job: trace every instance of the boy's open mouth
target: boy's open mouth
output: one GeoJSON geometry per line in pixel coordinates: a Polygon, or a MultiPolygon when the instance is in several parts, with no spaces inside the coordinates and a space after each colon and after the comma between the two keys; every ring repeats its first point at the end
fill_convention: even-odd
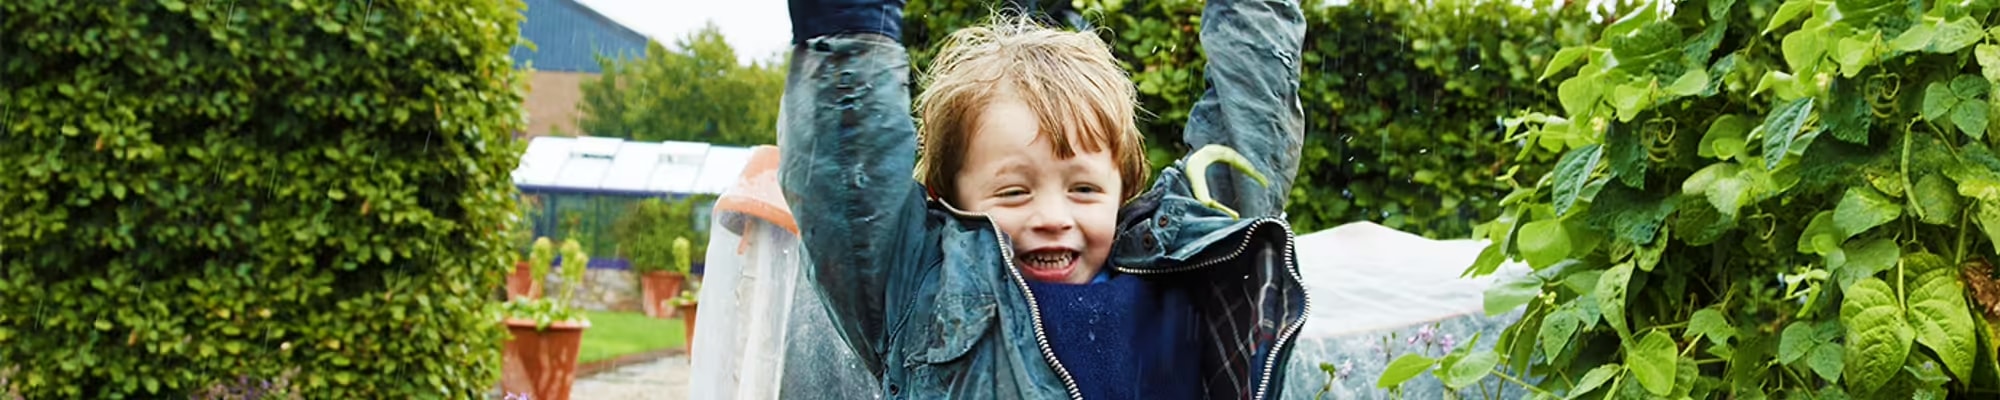
{"type": "Polygon", "coordinates": [[[1031,279],[1047,282],[1060,282],[1065,280],[1076,268],[1080,253],[1075,251],[1063,249],[1047,249],[1023,253],[1017,260],[1023,268],[1023,272],[1031,279]]]}

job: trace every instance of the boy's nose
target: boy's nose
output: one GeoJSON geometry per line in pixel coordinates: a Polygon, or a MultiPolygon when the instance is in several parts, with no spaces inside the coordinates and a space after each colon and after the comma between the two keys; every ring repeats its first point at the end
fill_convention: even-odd
{"type": "Polygon", "coordinates": [[[1037,200],[1028,222],[1030,228],[1038,231],[1055,232],[1065,231],[1074,227],[1074,220],[1071,216],[1070,210],[1063,204],[1057,201],[1037,200]]]}

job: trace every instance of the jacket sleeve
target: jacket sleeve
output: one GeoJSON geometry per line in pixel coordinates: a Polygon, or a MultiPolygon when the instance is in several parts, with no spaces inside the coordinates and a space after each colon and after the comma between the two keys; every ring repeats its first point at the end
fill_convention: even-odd
{"type": "Polygon", "coordinates": [[[1213,198],[1241,213],[1243,217],[1281,216],[1297,172],[1304,130],[1303,113],[1298,95],[1301,51],[1305,32],[1304,19],[1297,0],[1209,0],[1201,20],[1200,42],[1207,55],[1206,90],[1191,110],[1183,139],[1192,150],[1211,144],[1226,145],[1242,154],[1271,181],[1267,188],[1233,170],[1219,166],[1206,171],[1188,171],[1205,174],[1213,198]]]}
{"type": "Polygon", "coordinates": [[[887,329],[908,303],[895,294],[908,293],[925,251],[936,252],[932,229],[927,227],[925,197],[914,179],[915,133],[910,108],[907,53],[896,40],[878,33],[845,33],[808,39],[794,45],[780,115],[781,170],[780,185],[797,223],[809,266],[804,275],[822,294],[835,327],[874,374],[882,373],[887,329]]]}

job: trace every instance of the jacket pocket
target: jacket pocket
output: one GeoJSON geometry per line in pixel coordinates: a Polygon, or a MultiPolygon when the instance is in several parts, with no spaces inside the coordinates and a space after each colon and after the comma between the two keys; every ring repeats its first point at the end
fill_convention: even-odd
{"type": "Polygon", "coordinates": [[[944,364],[953,362],[965,356],[987,336],[996,317],[997,304],[993,296],[984,294],[958,294],[948,293],[940,295],[932,314],[931,325],[924,349],[910,352],[912,363],[944,364]]]}

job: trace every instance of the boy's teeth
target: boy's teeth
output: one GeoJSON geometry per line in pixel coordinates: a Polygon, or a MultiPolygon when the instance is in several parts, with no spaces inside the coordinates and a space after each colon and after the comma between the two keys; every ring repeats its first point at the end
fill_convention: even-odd
{"type": "Polygon", "coordinates": [[[1024,259],[1033,266],[1050,268],[1059,267],[1068,263],[1075,255],[1069,252],[1040,252],[1028,254],[1024,259]]]}

